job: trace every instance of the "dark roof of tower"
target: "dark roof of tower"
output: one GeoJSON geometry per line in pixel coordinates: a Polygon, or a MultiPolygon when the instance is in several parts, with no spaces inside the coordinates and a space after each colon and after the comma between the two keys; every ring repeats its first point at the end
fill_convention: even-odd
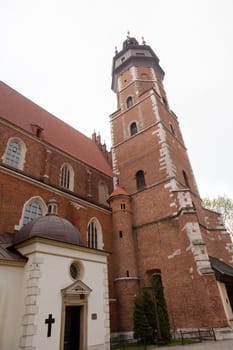
{"type": "Polygon", "coordinates": [[[78,230],[72,223],[67,220],[56,215],[48,215],[41,217],[31,221],[20,229],[15,235],[13,239],[13,244],[15,245],[22,242],[34,237],[45,238],[66,243],[77,245],[83,245],[83,243],[80,232],[78,230]]]}
{"type": "Polygon", "coordinates": [[[107,161],[95,142],[67,124],[34,103],[4,83],[0,81],[0,118],[3,118],[31,134],[33,134],[33,126],[41,127],[42,133],[41,139],[49,144],[54,146],[106,174],[112,177],[112,170],[107,161]]]}
{"type": "Polygon", "coordinates": [[[155,53],[150,46],[146,44],[144,38],[141,45],[135,38],[128,35],[126,39],[123,43],[122,50],[118,52],[117,49],[114,58],[113,56],[112,73],[112,90],[116,92],[116,85],[117,77],[133,66],[141,66],[152,67],[160,73],[162,78],[165,74],[159,63],[159,59],[155,53]]]}
{"type": "Polygon", "coordinates": [[[129,37],[128,35],[127,39],[123,42],[123,50],[130,46],[132,46],[139,45],[138,41],[136,39],[132,37],[129,37]]]}

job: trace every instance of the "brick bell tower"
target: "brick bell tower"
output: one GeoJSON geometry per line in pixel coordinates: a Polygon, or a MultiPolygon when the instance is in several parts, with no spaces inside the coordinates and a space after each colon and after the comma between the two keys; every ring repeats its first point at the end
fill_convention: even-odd
{"type": "Polygon", "coordinates": [[[216,280],[215,272],[211,265],[210,256],[214,256],[228,263],[232,262],[233,251],[230,239],[226,233],[218,215],[203,208],[176,115],[171,111],[163,84],[164,72],[155,53],[144,41],[140,45],[136,39],[128,36],[121,51],[116,53],[113,59],[112,74],[112,88],[117,97],[117,111],[110,116],[111,121],[113,169],[115,189],[109,199],[113,218],[113,283],[115,290],[115,304],[111,306],[112,320],[116,320],[111,332],[123,334],[127,337],[133,337],[133,298],[140,288],[151,288],[151,280],[155,274],[160,274],[163,286],[172,330],[206,327],[222,328],[232,326],[219,290],[224,287],[222,282],[216,280]]]}

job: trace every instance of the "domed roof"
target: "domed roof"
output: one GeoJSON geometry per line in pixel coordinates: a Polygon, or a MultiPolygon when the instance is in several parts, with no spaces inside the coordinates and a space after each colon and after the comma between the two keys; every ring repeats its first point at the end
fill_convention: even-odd
{"type": "Polygon", "coordinates": [[[66,243],[74,244],[79,245],[84,245],[82,240],[81,235],[77,228],[75,228],[73,224],[67,220],[56,215],[47,215],[42,217],[35,219],[31,221],[21,228],[15,235],[13,240],[13,244],[20,243],[33,237],[47,238],[52,240],[59,241],[66,243]]]}

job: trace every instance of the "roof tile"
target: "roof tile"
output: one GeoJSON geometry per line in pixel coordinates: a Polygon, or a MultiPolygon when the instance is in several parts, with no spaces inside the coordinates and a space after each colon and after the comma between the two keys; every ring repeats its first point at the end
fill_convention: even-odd
{"type": "Polygon", "coordinates": [[[33,129],[32,125],[36,125],[43,129],[42,134],[42,139],[46,142],[62,150],[93,167],[110,176],[112,176],[112,170],[104,156],[94,141],[51,114],[28,99],[4,83],[0,81],[0,116],[30,133],[33,134],[33,129]]]}

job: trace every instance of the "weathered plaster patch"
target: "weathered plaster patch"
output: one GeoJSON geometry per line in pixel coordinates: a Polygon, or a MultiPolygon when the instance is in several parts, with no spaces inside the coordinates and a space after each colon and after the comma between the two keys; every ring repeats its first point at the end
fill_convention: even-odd
{"type": "MultiPolygon", "coordinates": [[[[170,181],[164,185],[164,188],[170,188],[171,191],[174,191],[178,189],[178,187],[177,183],[175,179],[170,179],[170,181]]],[[[170,193],[170,197],[173,197],[174,195],[174,193],[170,193]]]]}
{"type": "Polygon", "coordinates": [[[111,137],[112,143],[114,146],[115,142],[115,141],[113,129],[113,124],[111,121],[110,127],[111,137]]]}
{"type": "Polygon", "coordinates": [[[232,254],[231,258],[232,259],[228,262],[233,263],[233,243],[226,243],[225,249],[230,253],[232,254]]]}
{"type": "Polygon", "coordinates": [[[134,81],[138,79],[138,76],[137,67],[133,66],[131,68],[130,66],[130,71],[132,78],[133,82],[134,81]]]}
{"type": "Polygon", "coordinates": [[[155,72],[153,68],[150,68],[152,78],[154,81],[153,85],[154,85],[155,90],[159,96],[161,96],[158,83],[157,78],[155,72]]]}
{"type": "Polygon", "coordinates": [[[209,217],[207,216],[205,216],[204,219],[206,225],[208,226],[210,223],[209,221],[209,217]]]}
{"type": "Polygon", "coordinates": [[[161,170],[165,169],[168,176],[174,176],[176,173],[176,168],[171,159],[170,154],[168,147],[166,143],[163,143],[162,147],[160,150],[160,170],[161,170]]]}
{"type": "Polygon", "coordinates": [[[181,249],[176,249],[178,250],[175,250],[172,254],[168,256],[168,259],[171,259],[178,255],[181,255],[181,249]]]}
{"type": "Polygon", "coordinates": [[[159,113],[158,106],[155,95],[152,93],[150,97],[152,104],[152,108],[156,121],[160,121],[161,119],[159,113]]]}
{"type": "Polygon", "coordinates": [[[24,304],[24,313],[21,324],[22,328],[22,334],[20,338],[20,348],[25,349],[31,347],[34,335],[36,334],[37,328],[35,324],[34,325],[35,319],[35,315],[38,313],[39,307],[37,304],[38,297],[40,291],[39,284],[41,276],[41,270],[40,266],[44,260],[42,257],[38,257],[34,256],[31,261],[29,260],[27,267],[25,271],[26,279],[26,290],[24,304]]]}
{"type": "Polygon", "coordinates": [[[162,143],[166,141],[166,134],[165,130],[162,125],[163,124],[158,124],[158,128],[152,133],[152,135],[156,134],[157,135],[159,139],[159,143],[162,143]]]}
{"type": "Polygon", "coordinates": [[[174,176],[176,173],[176,168],[172,161],[167,143],[166,142],[166,134],[165,129],[164,129],[162,124],[159,124],[157,129],[151,134],[153,135],[157,135],[159,142],[160,145],[161,143],[160,154],[160,161],[159,159],[160,165],[160,170],[161,170],[165,169],[168,176],[174,176]]]}
{"type": "Polygon", "coordinates": [[[190,267],[189,270],[190,276],[191,274],[191,279],[194,279],[193,271],[194,271],[193,267],[190,267]]]}
{"type": "Polygon", "coordinates": [[[221,226],[224,226],[223,216],[221,215],[218,216],[218,221],[221,226]]]}
{"type": "Polygon", "coordinates": [[[207,251],[206,246],[202,238],[200,228],[197,222],[190,222],[185,224],[184,228],[181,230],[185,230],[188,236],[190,241],[190,246],[185,250],[187,251],[191,248],[197,268],[198,273],[201,274],[208,274],[213,273],[213,271],[210,264],[209,257],[207,251]]]}
{"type": "Polygon", "coordinates": [[[119,93],[120,92],[122,88],[122,84],[121,77],[120,75],[118,78],[117,85],[119,93]]]}
{"type": "Polygon", "coordinates": [[[192,274],[194,270],[193,267],[190,267],[189,269],[189,273],[192,274]]]}
{"type": "Polygon", "coordinates": [[[180,207],[180,208],[191,207],[192,207],[192,200],[189,192],[185,191],[186,192],[181,191],[183,192],[178,192],[177,195],[180,207]]]}

